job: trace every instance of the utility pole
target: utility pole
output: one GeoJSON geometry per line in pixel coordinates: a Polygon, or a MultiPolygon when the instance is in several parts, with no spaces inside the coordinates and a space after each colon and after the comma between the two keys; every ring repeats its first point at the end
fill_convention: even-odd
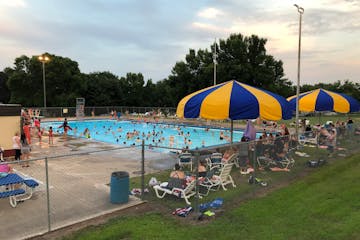
{"type": "Polygon", "coordinates": [[[300,65],[301,47],[301,38],[302,20],[302,16],[304,12],[304,8],[301,7],[296,4],[293,5],[296,7],[299,14],[299,31],[298,50],[298,58],[297,75],[297,79],[296,98],[296,121],[295,119],[296,124],[295,126],[296,134],[298,137],[299,127],[299,103],[300,85],[300,65]]]}
{"type": "Polygon", "coordinates": [[[216,85],[216,74],[217,76],[216,71],[217,59],[216,44],[216,39],[215,37],[214,46],[213,60],[214,66],[214,84],[212,85],[216,85]]]}

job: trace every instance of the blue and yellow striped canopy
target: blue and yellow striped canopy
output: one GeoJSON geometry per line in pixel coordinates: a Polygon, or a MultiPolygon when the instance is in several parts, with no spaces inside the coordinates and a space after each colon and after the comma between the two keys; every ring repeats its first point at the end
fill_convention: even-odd
{"type": "Polygon", "coordinates": [[[177,116],[183,118],[200,118],[216,120],[230,119],[234,120],[243,119],[255,119],[259,117],[265,120],[271,120],[290,119],[292,115],[291,113],[290,106],[286,99],[268,91],[259,89],[233,80],[200,90],[185,97],[179,102],[177,109],[177,116]]]}
{"type": "MultiPolygon", "coordinates": [[[[355,99],[345,94],[337,93],[322,89],[318,89],[303,93],[299,95],[299,111],[305,112],[324,111],[331,111],[341,113],[357,112],[360,111],[360,106],[359,102],[355,99]]],[[[296,109],[296,95],[287,98],[290,103],[291,109],[295,111],[296,109]]]]}

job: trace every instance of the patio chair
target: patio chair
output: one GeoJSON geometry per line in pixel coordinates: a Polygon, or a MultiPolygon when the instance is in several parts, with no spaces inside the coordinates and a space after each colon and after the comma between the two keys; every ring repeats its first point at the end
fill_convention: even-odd
{"type": "Polygon", "coordinates": [[[221,186],[226,192],[227,188],[225,186],[229,184],[232,184],[233,187],[237,187],[236,186],[230,174],[231,174],[232,166],[233,168],[234,163],[227,163],[222,166],[221,170],[219,175],[215,175],[210,178],[206,179],[208,180],[201,183],[200,182],[200,186],[206,187],[208,191],[203,195],[207,195],[210,190],[213,190],[213,188],[216,188],[217,191],[220,187],[221,186]]]}
{"type": "Polygon", "coordinates": [[[186,166],[190,166],[190,169],[192,172],[193,158],[191,154],[192,153],[183,153],[181,154],[180,154],[178,158],[178,162],[181,167],[186,166]]]}
{"type": "Polygon", "coordinates": [[[156,185],[153,187],[158,198],[164,198],[166,194],[173,195],[180,198],[183,198],[188,205],[191,205],[191,202],[189,200],[190,197],[196,194],[195,189],[196,184],[196,180],[192,180],[185,188],[178,187],[174,187],[170,189],[170,182],[175,180],[170,179],[168,186],[164,187],[160,186],[161,185],[156,185]]]}
{"type": "Polygon", "coordinates": [[[283,168],[288,168],[288,169],[292,168],[295,164],[295,160],[293,158],[290,154],[290,152],[289,152],[287,153],[286,153],[284,157],[279,161],[283,168]]]}
{"type": "Polygon", "coordinates": [[[206,158],[207,164],[210,169],[214,167],[215,166],[221,166],[222,164],[222,153],[215,152],[214,154],[213,152],[209,158],[206,158]]]}
{"type": "Polygon", "coordinates": [[[215,191],[217,190],[213,190],[213,188],[218,186],[218,182],[213,180],[219,176],[223,165],[216,165],[214,166],[208,170],[206,176],[203,178],[199,178],[199,194],[203,196],[207,196],[211,190],[215,191]]]}
{"type": "Polygon", "coordinates": [[[239,153],[237,152],[233,154],[229,157],[229,158],[226,163],[223,163],[223,165],[232,163],[236,165],[237,168],[239,168],[239,162],[238,157],[239,159],[239,153]]]}
{"type": "Polygon", "coordinates": [[[306,132],[302,135],[299,135],[299,136],[298,140],[299,144],[303,145],[308,144],[314,145],[318,145],[319,141],[319,135],[317,133],[311,132],[306,132]]]}
{"type": "Polygon", "coordinates": [[[276,159],[272,157],[264,156],[258,156],[257,159],[257,163],[259,168],[263,168],[264,169],[273,167],[277,167],[285,169],[289,169],[294,166],[295,162],[295,161],[292,156],[288,153],[285,154],[285,156],[280,158],[276,159]]]}
{"type": "Polygon", "coordinates": [[[258,168],[263,169],[264,169],[272,165],[273,159],[267,156],[263,155],[261,156],[257,156],[256,159],[257,164],[258,168]]]}

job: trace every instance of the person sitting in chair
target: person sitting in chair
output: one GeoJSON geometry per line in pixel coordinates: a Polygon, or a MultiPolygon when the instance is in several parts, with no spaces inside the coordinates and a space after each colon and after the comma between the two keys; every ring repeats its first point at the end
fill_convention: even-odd
{"type": "Polygon", "coordinates": [[[304,136],[309,138],[314,137],[315,137],[315,134],[313,130],[312,129],[311,125],[309,124],[307,125],[306,125],[305,129],[304,136]]]}
{"type": "Polygon", "coordinates": [[[170,178],[166,184],[165,187],[169,189],[178,188],[185,188],[186,184],[186,177],[185,173],[181,170],[180,169],[180,165],[177,163],[176,162],[174,170],[170,173],[170,178]]]}
{"type": "Polygon", "coordinates": [[[174,178],[185,179],[185,174],[181,169],[180,165],[177,163],[176,162],[174,170],[170,173],[170,178],[174,178]]]}
{"type": "Polygon", "coordinates": [[[327,139],[330,135],[329,131],[323,126],[322,126],[319,133],[320,134],[319,137],[319,144],[325,144],[327,139]]]}
{"type": "Polygon", "coordinates": [[[232,148],[228,148],[230,149],[227,149],[223,155],[222,161],[223,163],[227,163],[231,157],[234,153],[234,150],[232,148]]]}
{"type": "Polygon", "coordinates": [[[278,161],[285,157],[286,153],[285,145],[284,141],[285,140],[281,138],[280,135],[277,135],[275,140],[274,143],[274,153],[273,158],[278,161]]]}
{"type": "Polygon", "coordinates": [[[205,160],[201,160],[199,161],[198,170],[198,176],[201,177],[206,177],[207,173],[206,165],[206,161],[205,160]]]}

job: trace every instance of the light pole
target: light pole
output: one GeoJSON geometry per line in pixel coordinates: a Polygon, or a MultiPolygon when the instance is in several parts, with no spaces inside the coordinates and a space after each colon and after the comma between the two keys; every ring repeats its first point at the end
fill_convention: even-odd
{"type": "Polygon", "coordinates": [[[43,54],[43,55],[38,56],[38,59],[41,63],[42,61],[43,77],[43,83],[44,99],[44,108],[46,108],[46,88],[45,71],[45,63],[49,62],[50,60],[50,59],[47,55],[43,54]]]}
{"type": "Polygon", "coordinates": [[[216,71],[217,59],[216,44],[216,39],[215,37],[214,48],[213,58],[214,68],[214,85],[216,85],[216,71]]]}
{"type": "Polygon", "coordinates": [[[297,79],[296,98],[296,122],[295,124],[296,134],[298,137],[298,131],[299,125],[298,127],[299,121],[299,100],[300,82],[300,64],[301,46],[301,36],[302,20],[302,16],[304,12],[304,8],[301,7],[296,4],[293,5],[296,7],[299,14],[299,32],[298,51],[298,60],[297,75],[297,79]]]}

